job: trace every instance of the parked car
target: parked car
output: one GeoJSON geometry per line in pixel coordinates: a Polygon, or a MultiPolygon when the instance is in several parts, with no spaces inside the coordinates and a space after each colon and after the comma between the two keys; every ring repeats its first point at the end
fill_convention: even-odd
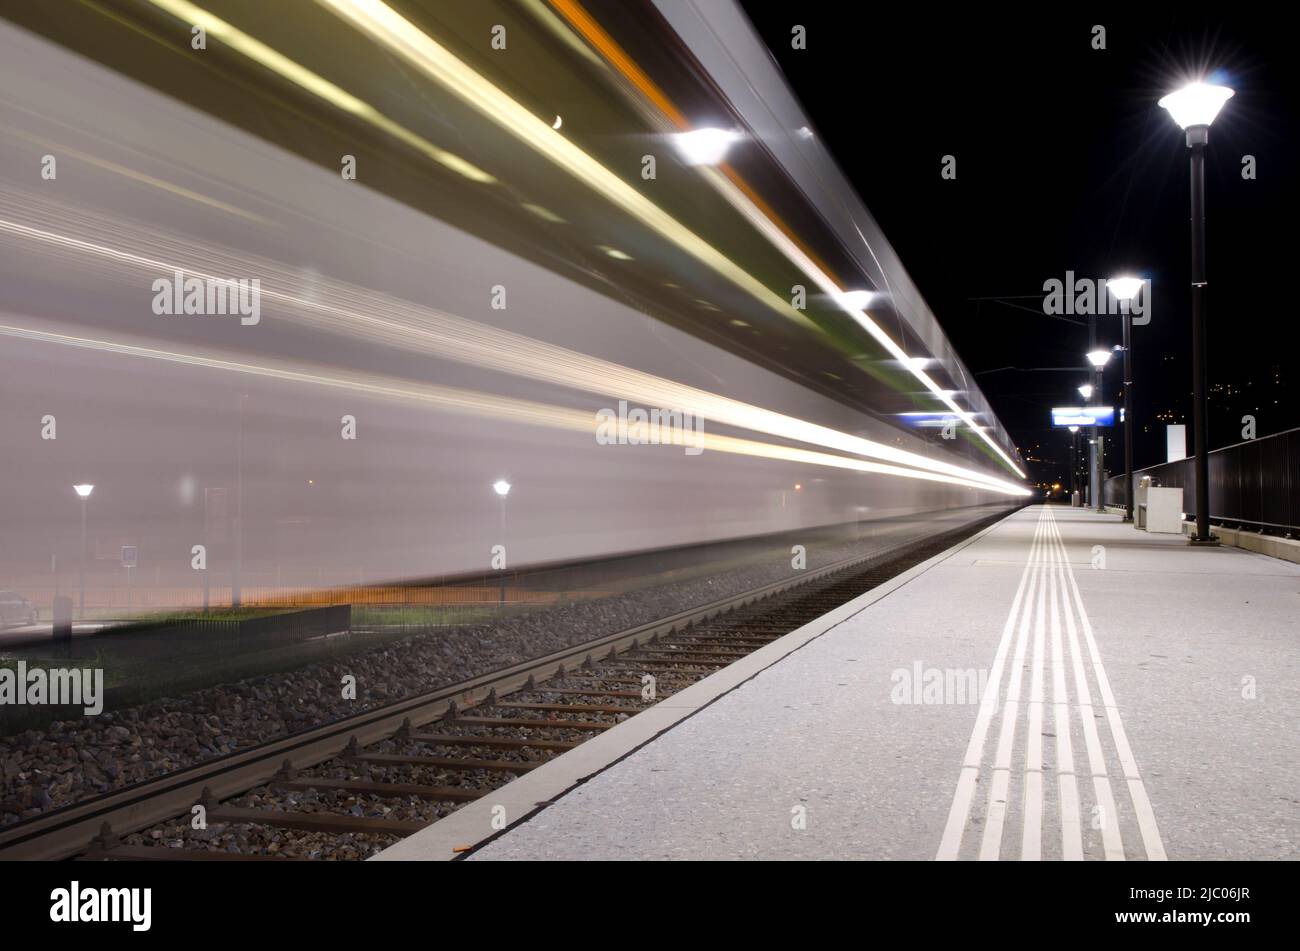
{"type": "Polygon", "coordinates": [[[0,627],[27,624],[35,624],[39,618],[39,610],[32,602],[15,592],[11,591],[0,591],[0,627]]]}

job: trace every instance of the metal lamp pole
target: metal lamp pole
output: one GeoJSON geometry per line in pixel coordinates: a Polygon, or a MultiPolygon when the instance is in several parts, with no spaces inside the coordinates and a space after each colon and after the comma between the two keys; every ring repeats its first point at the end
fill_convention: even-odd
{"type": "Polygon", "coordinates": [[[1208,417],[1206,372],[1205,255],[1204,163],[1209,126],[1194,126],[1187,130],[1187,142],[1191,152],[1191,257],[1194,401],[1194,424],[1196,532],[1192,542],[1202,544],[1212,542],[1209,526],[1208,475],[1208,417]]]}
{"type": "MultiPolygon", "coordinates": [[[[502,540],[503,547],[505,543],[506,497],[504,493],[500,497],[500,536],[502,540]]],[[[506,574],[504,568],[500,576],[499,605],[504,608],[506,591],[506,574]]]]}
{"type": "Polygon", "coordinates": [[[1125,473],[1124,522],[1133,522],[1133,494],[1132,481],[1133,459],[1132,416],[1132,391],[1133,383],[1132,360],[1132,302],[1144,288],[1146,282],[1134,276],[1111,278],[1105,286],[1120,303],[1122,324],[1123,382],[1124,469],[1125,473]]]}
{"type": "Polygon", "coordinates": [[[1195,478],[1196,529],[1190,543],[1204,545],[1218,544],[1210,532],[1208,465],[1207,347],[1206,343],[1205,202],[1204,163],[1210,125],[1222,107],[1234,94],[1231,88],[1198,81],[1162,98],[1159,103],[1186,132],[1186,143],[1190,151],[1191,258],[1193,354],[1195,478]]]}
{"type": "Polygon", "coordinates": [[[79,617],[85,618],[85,572],[87,552],[87,516],[88,494],[81,496],[81,550],[79,570],[79,617]]]}
{"type": "Polygon", "coordinates": [[[237,450],[236,492],[234,526],[234,551],[231,602],[232,608],[240,608],[242,604],[242,550],[243,536],[242,532],[244,447],[244,405],[247,393],[239,396],[239,416],[237,450]]]}
{"type": "Polygon", "coordinates": [[[1131,360],[1131,304],[1126,304],[1122,318],[1123,374],[1124,395],[1123,399],[1124,425],[1125,497],[1125,514],[1123,522],[1133,523],[1133,492],[1132,481],[1133,459],[1132,420],[1132,396],[1133,378],[1131,360]]]}
{"type": "Polygon", "coordinates": [[[81,554],[79,568],[79,617],[85,618],[85,574],[87,555],[87,514],[88,500],[94,489],[95,485],[87,483],[73,485],[74,490],[81,502],[81,554]]]}
{"type": "MultiPolygon", "coordinates": [[[[1105,442],[1100,427],[1094,426],[1092,430],[1095,446],[1095,478],[1096,482],[1093,499],[1096,512],[1103,513],[1105,503],[1104,452],[1105,442]]],[[[1094,366],[1093,394],[1098,396],[1103,392],[1103,375],[1101,366],[1094,366]]]]}
{"type": "MultiPolygon", "coordinates": [[[[506,513],[506,499],[512,487],[510,483],[503,479],[501,479],[494,483],[492,487],[500,499],[500,533],[501,543],[504,551],[505,541],[506,513]]],[[[506,597],[506,570],[504,566],[501,570],[499,596],[499,608],[504,609],[506,597]]]]}

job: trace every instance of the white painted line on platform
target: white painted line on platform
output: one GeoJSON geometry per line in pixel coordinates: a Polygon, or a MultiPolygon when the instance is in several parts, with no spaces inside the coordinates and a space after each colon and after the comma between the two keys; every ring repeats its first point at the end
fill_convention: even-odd
{"type": "Polygon", "coordinates": [[[1030,547],[1030,552],[1023,571],[1003,630],[959,776],[951,808],[936,858],[940,860],[954,860],[958,858],[964,831],[969,817],[983,757],[984,746],[992,719],[997,710],[1001,678],[1012,636],[1017,626],[1026,589],[1038,552],[1045,522],[1041,513],[1030,547]]]}
{"type": "Polygon", "coordinates": [[[1051,648],[1053,683],[1053,720],[1056,736],[1057,774],[1063,858],[1068,861],[1083,860],[1082,831],[1078,785],[1074,759],[1069,702],[1061,628],[1060,605],[1058,588],[1059,562],[1049,576],[1051,627],[1051,648]]]}
{"type": "Polygon", "coordinates": [[[1040,584],[1035,607],[1035,622],[1033,655],[1028,710],[1021,859],[1029,861],[1041,860],[1043,805],[1042,741],[1043,731],[1043,662],[1045,631],[1045,598],[1047,579],[1046,572],[1040,584]]]}
{"type": "Polygon", "coordinates": [[[500,829],[493,823],[495,806],[503,808],[508,828],[525,821],[538,810],[636,750],[856,614],[1005,525],[1014,512],[964,540],[735,662],[544,764],[371,857],[369,861],[450,860],[496,836],[500,829]]]}
{"type": "Polygon", "coordinates": [[[1118,814],[1096,723],[1096,714],[1087,680],[1086,667],[1083,661],[1073,607],[1065,572],[1069,567],[1067,555],[1062,544],[1057,549],[1058,574],[1062,593],[1063,609],[1078,700],[1078,713],[1086,749],[1103,841],[1103,851],[1107,860],[1123,860],[1125,856],[1118,821],[1118,814]]]}
{"type": "Polygon", "coordinates": [[[1042,576],[1040,552],[1030,579],[1030,590],[1020,621],[1015,653],[1011,666],[1006,699],[1003,706],[998,743],[995,752],[991,785],[987,806],[985,828],[979,857],[982,861],[997,860],[1000,855],[1001,842],[1008,805],[1011,762],[1020,707],[1021,684],[1030,623],[1032,616],[1031,604],[1042,576]]]}
{"type": "MultiPolygon", "coordinates": [[[[1120,714],[1105,671],[1091,626],[1072,567],[1066,558],[1065,567],[1085,640],[1119,760],[1127,780],[1147,858],[1153,861],[1164,861],[1167,857],[1152,808],[1130,747],[1120,714]]],[[[1064,555],[1064,544],[1057,531],[1056,543],[1064,555]]],[[[1108,816],[1102,830],[1112,824],[1108,816]]]]}
{"type": "Polygon", "coordinates": [[[1072,667],[1079,719],[1086,749],[1104,855],[1107,860],[1126,859],[1115,800],[1088,681],[1090,669],[1110,728],[1114,749],[1129,789],[1148,860],[1164,860],[1166,856],[1152,809],[1115,702],[1064,539],[1052,509],[1045,505],[1040,511],[1026,565],[995,655],[988,691],[976,719],[936,859],[958,859],[971,818],[972,806],[984,763],[985,741],[998,705],[998,694],[1013,631],[1016,639],[1001,716],[998,743],[993,756],[979,856],[982,861],[1000,859],[1010,800],[1011,780],[1021,705],[1022,680],[1032,621],[1033,640],[1028,697],[1024,704],[1026,737],[1020,858],[1027,861],[1041,859],[1044,812],[1043,722],[1045,644],[1050,633],[1053,720],[1056,737],[1056,770],[1063,859],[1083,860],[1083,814],[1072,738],[1067,666],[1072,667]],[[1079,634],[1089,654],[1085,659],[1079,634]]]}

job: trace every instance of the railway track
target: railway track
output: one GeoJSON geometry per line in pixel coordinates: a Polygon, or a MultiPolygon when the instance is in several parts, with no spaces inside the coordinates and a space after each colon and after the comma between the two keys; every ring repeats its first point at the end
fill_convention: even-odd
{"type": "Polygon", "coordinates": [[[3,830],[0,858],[79,858],[97,860],[281,861],[288,859],[362,859],[415,832],[750,653],[813,620],[1002,518],[1001,514],[880,554],[827,566],[796,580],[783,582],[482,677],[453,688],[410,699],[56,811],[3,830]]]}

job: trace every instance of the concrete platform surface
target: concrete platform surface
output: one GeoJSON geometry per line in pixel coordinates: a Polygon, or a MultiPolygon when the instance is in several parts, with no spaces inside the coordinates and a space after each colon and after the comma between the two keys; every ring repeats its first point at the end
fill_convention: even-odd
{"type": "MultiPolygon", "coordinates": [[[[803,632],[794,652],[746,678],[723,681],[722,694],[474,852],[469,859],[1081,859],[1295,859],[1300,849],[1300,567],[1235,548],[1189,548],[1183,538],[1136,532],[1113,516],[1035,505],[940,557],[879,597],[869,593],[828,619],[827,631],[803,632]]],[[[418,835],[402,853],[418,856],[418,835]]]]}

